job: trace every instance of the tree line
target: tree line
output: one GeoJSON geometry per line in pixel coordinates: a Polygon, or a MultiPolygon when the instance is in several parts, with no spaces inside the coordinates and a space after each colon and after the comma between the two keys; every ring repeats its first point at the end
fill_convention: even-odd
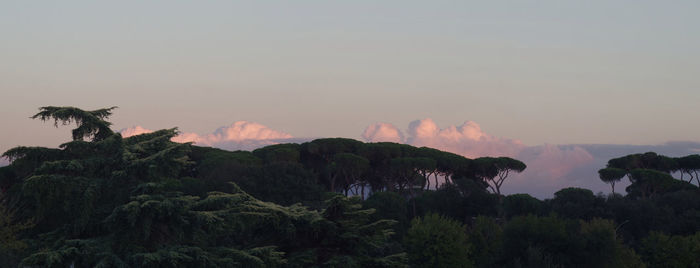
{"type": "Polygon", "coordinates": [[[278,144],[251,151],[229,151],[169,141],[178,133],[176,128],[124,138],[110,129],[108,118],[115,107],[90,111],[69,107],[43,107],[33,118],[53,122],[56,126],[74,124],[72,139],[56,148],[16,147],[2,154],[12,162],[0,170],[0,267],[423,267],[696,267],[700,254],[700,190],[688,181],[698,178],[692,157],[670,158],[650,153],[614,158],[599,173],[602,180],[615,182],[626,176],[632,181],[625,196],[614,194],[607,196],[578,188],[566,188],[557,192],[552,199],[540,200],[526,194],[502,195],[499,189],[511,173],[524,171],[526,165],[509,157],[468,158],[430,148],[393,143],[368,143],[342,138],[319,139],[300,144],[278,144]],[[690,178],[675,180],[669,173],[678,170],[690,178]]]}

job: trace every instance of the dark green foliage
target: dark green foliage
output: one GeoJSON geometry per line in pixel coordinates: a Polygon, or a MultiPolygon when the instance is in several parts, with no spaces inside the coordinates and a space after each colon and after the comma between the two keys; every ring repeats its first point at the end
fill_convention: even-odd
{"type": "Polygon", "coordinates": [[[634,247],[651,267],[696,267],[700,202],[700,192],[694,184],[673,179],[668,172],[677,171],[696,179],[700,155],[670,158],[653,153],[637,154],[611,160],[599,173],[601,180],[613,183],[628,175],[631,181],[627,196],[615,195],[605,198],[585,189],[565,188],[543,202],[523,193],[502,197],[499,188],[510,172],[523,172],[525,164],[507,157],[470,159],[434,149],[393,143],[367,143],[341,138],[315,140],[307,143],[273,145],[250,152],[232,152],[170,141],[179,132],[174,128],[126,138],[111,131],[106,120],[113,108],[90,111],[69,107],[45,107],[33,117],[63,124],[77,123],[72,140],[54,149],[38,147],[16,147],[2,154],[12,162],[0,171],[0,266],[63,267],[397,267],[415,266],[440,267],[644,267],[634,247]]]}
{"type": "Polygon", "coordinates": [[[628,172],[635,169],[651,169],[667,173],[678,170],[678,164],[675,159],[651,152],[640,154],[633,154],[618,158],[615,158],[608,161],[607,167],[612,168],[617,168],[627,170],[628,172]]]}
{"type": "Polygon", "coordinates": [[[612,189],[612,193],[615,194],[614,185],[618,182],[627,174],[627,170],[622,169],[618,168],[614,168],[608,167],[610,168],[605,168],[598,171],[600,179],[604,182],[610,184],[611,184],[612,189]]]}
{"type": "Polygon", "coordinates": [[[363,204],[364,207],[373,209],[376,211],[371,218],[373,220],[388,219],[398,221],[394,228],[401,238],[409,226],[409,220],[406,199],[395,192],[378,192],[369,197],[363,204]]]}
{"type": "Polygon", "coordinates": [[[678,165],[678,169],[681,174],[681,180],[683,180],[683,175],[686,174],[689,176],[688,182],[691,183],[695,177],[696,182],[700,187],[700,176],[698,176],[698,172],[700,169],[700,155],[696,154],[694,155],[689,155],[684,157],[676,158],[678,165]]]}
{"type": "Polygon", "coordinates": [[[510,218],[517,216],[526,215],[530,214],[537,215],[541,214],[543,211],[543,205],[541,201],[527,194],[512,194],[514,195],[509,195],[503,198],[503,204],[502,204],[504,215],[505,217],[510,218]]]}
{"type": "Polygon", "coordinates": [[[629,172],[630,181],[633,183],[626,189],[630,197],[641,198],[649,198],[664,193],[679,190],[692,189],[696,187],[686,182],[681,182],[676,180],[667,173],[662,172],[651,169],[635,169],[629,172]]]}
{"type": "Polygon", "coordinates": [[[490,157],[482,157],[474,160],[474,172],[476,176],[487,182],[492,192],[500,196],[501,194],[500,189],[505,180],[511,172],[515,172],[519,173],[525,170],[526,166],[524,163],[518,160],[507,157],[500,157],[496,158],[490,157]]]}
{"type": "Polygon", "coordinates": [[[252,152],[255,156],[261,159],[266,163],[281,162],[295,162],[295,163],[300,161],[300,144],[276,144],[257,149],[252,152]]]}
{"type": "Polygon", "coordinates": [[[614,222],[608,220],[594,219],[588,222],[563,219],[551,216],[547,217],[530,216],[516,217],[506,224],[504,228],[504,261],[508,266],[539,267],[634,267],[639,264],[638,260],[616,237],[614,222]]]}
{"type": "Polygon", "coordinates": [[[555,193],[555,198],[548,202],[551,208],[551,211],[565,218],[590,220],[593,218],[602,216],[604,208],[603,209],[604,198],[595,196],[591,190],[579,188],[565,188],[555,193]]]}
{"type": "Polygon", "coordinates": [[[466,231],[466,227],[459,222],[439,215],[431,213],[419,218],[414,219],[411,223],[411,227],[408,230],[404,242],[411,267],[428,267],[432,268],[449,267],[473,267],[473,261],[469,259],[472,249],[467,240],[466,231]]]}
{"type": "Polygon", "coordinates": [[[477,267],[482,267],[486,268],[499,266],[498,263],[503,259],[503,232],[502,228],[495,220],[495,219],[483,216],[477,216],[468,231],[468,242],[473,246],[472,257],[477,267]]]}
{"type": "Polygon", "coordinates": [[[372,221],[370,216],[374,213],[374,209],[362,209],[359,198],[348,198],[341,196],[337,196],[327,201],[327,207],[322,212],[323,217],[330,222],[327,229],[322,231],[320,247],[316,249],[317,255],[317,265],[325,267],[403,267],[405,262],[405,254],[392,249],[387,243],[394,232],[389,228],[397,222],[390,220],[372,221]]]}
{"type": "Polygon", "coordinates": [[[34,225],[31,219],[20,222],[16,219],[15,215],[16,215],[15,211],[8,209],[6,205],[2,202],[2,198],[0,198],[0,266],[5,267],[12,266],[12,264],[17,262],[22,251],[27,248],[26,242],[20,239],[20,233],[33,227],[34,225]]]}
{"type": "Polygon", "coordinates": [[[299,164],[291,162],[274,162],[258,167],[250,167],[246,173],[240,177],[233,180],[239,184],[245,191],[261,200],[283,205],[290,205],[296,203],[302,203],[309,205],[317,206],[322,201],[323,189],[317,182],[316,176],[312,173],[305,169],[299,164]]]}
{"type": "Polygon", "coordinates": [[[91,111],[84,111],[80,109],[72,107],[59,107],[49,106],[47,107],[41,107],[40,112],[31,117],[34,119],[38,118],[43,121],[54,120],[54,124],[57,128],[60,121],[62,125],[67,125],[73,122],[75,122],[77,126],[72,132],[73,140],[81,140],[84,138],[91,138],[96,141],[104,139],[115,133],[109,128],[111,124],[105,120],[111,115],[111,111],[118,107],[113,107],[91,111]]]}
{"type": "Polygon", "coordinates": [[[650,267],[700,267],[700,232],[687,236],[670,236],[657,232],[652,232],[643,240],[640,252],[643,259],[650,267]]]}

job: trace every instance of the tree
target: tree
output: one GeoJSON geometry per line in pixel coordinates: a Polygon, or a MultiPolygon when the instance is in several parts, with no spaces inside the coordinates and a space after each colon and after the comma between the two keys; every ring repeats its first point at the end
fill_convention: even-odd
{"type": "Polygon", "coordinates": [[[85,138],[92,138],[93,141],[97,141],[105,139],[114,133],[110,128],[111,123],[105,120],[111,115],[111,111],[117,108],[116,106],[92,111],[86,111],[73,107],[63,107],[47,106],[40,108],[40,112],[31,117],[33,119],[39,118],[40,120],[45,121],[53,119],[54,120],[54,124],[57,128],[59,122],[65,125],[75,122],[77,126],[72,132],[73,140],[81,140],[85,138]]]}
{"type": "Polygon", "coordinates": [[[18,222],[15,217],[15,211],[9,210],[5,204],[4,195],[0,194],[0,266],[12,266],[12,263],[17,261],[19,251],[25,249],[27,246],[26,242],[19,238],[20,232],[32,228],[34,225],[31,220],[26,220],[22,222],[18,222]]]}
{"type": "Polygon", "coordinates": [[[501,193],[500,189],[502,185],[511,172],[515,172],[519,173],[526,169],[526,165],[521,161],[507,157],[500,157],[496,158],[490,157],[482,157],[474,160],[475,169],[476,175],[488,183],[491,190],[501,198],[501,193]]]}
{"type": "Polygon", "coordinates": [[[626,190],[630,195],[644,199],[649,198],[661,193],[668,191],[673,185],[675,180],[667,173],[651,169],[635,169],[629,172],[629,177],[632,183],[626,190]]]}
{"type": "Polygon", "coordinates": [[[614,189],[616,182],[619,182],[626,174],[627,176],[627,171],[623,169],[617,168],[608,167],[608,168],[601,169],[598,171],[600,179],[604,182],[610,184],[612,188],[612,193],[615,194],[615,189],[614,189]]]}
{"type": "Polygon", "coordinates": [[[416,218],[411,222],[411,226],[407,232],[404,242],[408,255],[409,261],[412,267],[429,267],[433,268],[448,267],[473,267],[472,260],[467,257],[471,255],[471,248],[468,242],[466,234],[466,227],[457,221],[430,213],[421,218],[416,218]]]}
{"type": "MultiPolygon", "coordinates": [[[[241,190],[235,183],[228,183],[228,187],[215,187],[213,192],[185,195],[185,188],[198,182],[193,176],[216,177],[218,167],[233,163],[246,169],[263,170],[262,182],[285,184],[297,183],[300,188],[313,183],[299,178],[313,179],[311,172],[290,161],[273,161],[263,166],[260,159],[249,152],[229,152],[208,148],[194,148],[188,143],[175,143],[170,139],[178,133],[174,128],[125,138],[98,127],[96,132],[83,125],[90,120],[77,120],[52,110],[45,117],[78,121],[78,129],[87,129],[88,135],[75,135],[76,139],[55,149],[36,147],[19,147],[4,153],[15,160],[11,165],[0,170],[0,179],[10,198],[13,211],[18,211],[13,223],[21,223],[35,216],[36,225],[17,234],[17,229],[10,224],[10,232],[6,232],[5,223],[0,222],[0,239],[14,240],[32,239],[20,257],[22,267],[298,267],[318,266],[371,267],[404,267],[406,262],[404,253],[390,245],[389,240],[393,233],[391,220],[371,220],[373,209],[362,209],[358,199],[335,196],[316,211],[299,204],[284,206],[262,201],[241,190]],[[93,137],[84,142],[83,137],[93,137]]],[[[294,194],[275,193],[289,199],[297,198],[297,189],[288,186],[294,194]]],[[[87,117],[86,112],[76,108],[65,108],[69,112],[87,117]]],[[[107,122],[91,122],[99,126],[109,126],[107,122]]],[[[105,118],[104,113],[97,113],[96,118],[105,118]]],[[[9,266],[18,266],[11,260],[9,266]]]]}
{"type": "Polygon", "coordinates": [[[579,219],[590,220],[602,214],[601,210],[604,200],[602,198],[595,196],[591,190],[580,188],[569,187],[560,190],[555,193],[553,199],[548,200],[552,211],[562,217],[572,219],[579,219]]]}
{"type": "Polygon", "coordinates": [[[678,164],[674,158],[668,157],[663,155],[659,155],[653,152],[647,152],[642,154],[632,154],[618,158],[610,159],[607,164],[607,167],[612,168],[618,168],[623,169],[629,172],[635,169],[650,169],[662,172],[669,173],[678,169],[678,164]]]}
{"type": "MultiPolygon", "coordinates": [[[[332,178],[331,185],[331,189],[335,189],[336,177],[340,177],[342,180],[342,187],[346,196],[348,195],[350,188],[355,187],[355,188],[359,187],[361,191],[360,195],[363,200],[364,198],[364,194],[365,182],[362,178],[369,168],[369,160],[361,156],[351,153],[339,153],[334,156],[334,160],[332,164],[333,172],[336,176],[332,178]]],[[[358,194],[356,190],[356,194],[358,194]]]]}
{"type": "Polygon", "coordinates": [[[658,232],[651,232],[647,237],[643,239],[640,252],[643,259],[650,267],[698,267],[700,258],[700,232],[687,236],[671,236],[658,232]]]}
{"type": "Polygon", "coordinates": [[[543,202],[533,197],[528,194],[515,194],[506,196],[503,200],[503,207],[504,215],[508,218],[520,215],[526,215],[530,214],[537,215],[541,214],[543,205],[543,202]]]}
{"type": "Polygon", "coordinates": [[[694,177],[698,183],[698,186],[700,186],[700,176],[698,176],[698,170],[700,170],[700,155],[695,154],[693,155],[689,155],[684,157],[676,158],[681,176],[680,178],[683,182],[683,174],[688,174],[690,178],[688,180],[689,183],[692,183],[694,177]]]}
{"type": "Polygon", "coordinates": [[[499,267],[498,263],[500,262],[503,257],[503,231],[501,225],[493,218],[482,216],[477,216],[474,221],[468,232],[468,240],[475,250],[473,252],[473,257],[477,267],[482,267],[486,268],[495,267],[499,267]]]}

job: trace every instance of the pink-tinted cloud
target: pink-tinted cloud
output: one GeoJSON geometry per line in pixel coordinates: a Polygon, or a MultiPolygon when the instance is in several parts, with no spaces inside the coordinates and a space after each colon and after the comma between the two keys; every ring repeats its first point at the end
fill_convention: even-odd
{"type": "Polygon", "coordinates": [[[527,147],[519,152],[516,158],[524,162],[527,166],[526,170],[519,174],[512,174],[506,184],[504,184],[503,191],[507,193],[529,193],[538,197],[550,197],[553,191],[568,187],[578,187],[591,188],[591,184],[601,184],[597,180],[596,166],[591,166],[594,160],[594,156],[590,154],[587,150],[579,146],[553,145],[544,145],[527,147]],[[578,172],[585,168],[584,176],[578,172]]]}
{"type": "Polygon", "coordinates": [[[495,137],[484,132],[477,123],[468,120],[458,127],[453,125],[443,129],[439,128],[432,119],[427,119],[412,121],[409,125],[407,143],[416,146],[425,146],[460,154],[471,158],[485,156],[515,156],[521,149],[525,147],[521,142],[517,140],[495,137]]]}
{"type": "Polygon", "coordinates": [[[575,168],[593,161],[593,156],[587,151],[581,147],[575,146],[567,148],[562,146],[552,145],[546,144],[546,145],[527,147],[518,154],[517,158],[521,159],[528,162],[529,174],[549,180],[560,178],[565,176],[571,172],[575,168]]]}
{"type": "Polygon", "coordinates": [[[404,136],[402,132],[398,128],[391,124],[387,123],[376,123],[371,125],[366,128],[362,135],[363,139],[369,142],[393,142],[400,143],[404,142],[404,136]]]}
{"type": "MultiPolygon", "coordinates": [[[[203,135],[185,132],[171,139],[175,142],[192,142],[197,145],[202,146],[208,146],[221,148],[231,150],[250,150],[269,145],[285,142],[293,139],[293,136],[287,133],[271,129],[259,123],[244,121],[238,121],[228,126],[220,127],[212,133],[203,135]]],[[[152,130],[144,128],[140,126],[136,126],[121,130],[122,136],[127,137],[152,132],[152,130]]]]}
{"type": "MultiPolygon", "coordinates": [[[[370,142],[383,141],[401,141],[414,146],[425,146],[459,154],[471,158],[490,156],[494,157],[503,156],[513,157],[522,161],[528,166],[526,170],[519,174],[513,174],[502,190],[506,193],[528,192],[540,197],[548,197],[552,190],[587,183],[575,182],[578,178],[571,173],[591,164],[594,157],[584,148],[577,146],[544,145],[538,146],[527,146],[514,139],[498,137],[489,134],[482,130],[478,124],[472,121],[467,121],[460,125],[453,125],[441,128],[431,119],[415,120],[409,124],[406,139],[402,135],[400,130],[391,124],[379,123],[369,126],[362,135],[365,140],[370,142]]],[[[585,177],[588,181],[591,177],[585,177]]]]}
{"type": "Polygon", "coordinates": [[[153,130],[147,129],[140,126],[131,126],[133,127],[126,128],[119,131],[120,134],[121,132],[122,137],[127,137],[139,135],[153,132],[153,130]]]}

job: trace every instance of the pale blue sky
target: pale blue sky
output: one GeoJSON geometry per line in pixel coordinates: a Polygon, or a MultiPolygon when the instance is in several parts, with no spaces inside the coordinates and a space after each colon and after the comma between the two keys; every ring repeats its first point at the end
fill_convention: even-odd
{"type": "Polygon", "coordinates": [[[54,146],[70,138],[69,129],[52,130],[52,126],[27,119],[41,105],[70,105],[88,109],[119,105],[112,119],[117,129],[137,125],[153,129],[179,126],[183,131],[205,133],[238,120],[254,121],[299,137],[341,136],[359,139],[362,129],[374,122],[390,122],[403,129],[412,120],[430,117],[441,126],[460,124],[466,120],[476,121],[490,135],[522,140],[525,144],[570,143],[656,144],[671,140],[700,141],[700,26],[700,1],[370,1],[0,1],[0,112],[2,120],[0,152],[18,145],[54,146]]]}

